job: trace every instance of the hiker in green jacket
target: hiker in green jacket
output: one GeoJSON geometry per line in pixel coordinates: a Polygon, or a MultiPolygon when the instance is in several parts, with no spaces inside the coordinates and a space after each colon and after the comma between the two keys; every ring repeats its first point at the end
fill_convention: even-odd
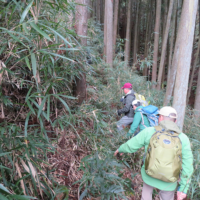
{"type": "Polygon", "coordinates": [[[127,137],[132,137],[134,133],[134,137],[135,136],[142,130],[148,127],[150,127],[150,124],[148,119],[146,115],[144,115],[139,111],[144,107],[142,106],[141,105],[141,104],[139,100],[134,100],[132,103],[133,108],[135,112],[135,113],[134,117],[133,122],[128,133],[127,132],[127,137]],[[138,125],[140,129],[141,130],[135,133],[136,129],[137,131],[138,125]]]}
{"type": "Polygon", "coordinates": [[[152,200],[152,196],[153,188],[156,188],[160,190],[159,195],[162,200],[174,200],[174,196],[180,174],[179,188],[177,192],[177,200],[181,200],[185,198],[187,193],[193,172],[193,155],[191,149],[189,138],[182,132],[176,124],[177,114],[176,110],[173,108],[168,106],[162,108],[159,112],[159,125],[156,127],[151,127],[147,128],[142,131],[136,136],[132,138],[125,143],[120,146],[116,151],[114,155],[126,153],[133,153],[142,147],[145,147],[146,158],[144,164],[141,169],[143,184],[142,196],[141,200],[152,200]],[[153,168],[148,168],[150,161],[153,165],[153,168]],[[162,181],[167,178],[176,181],[162,181]],[[169,148],[171,144],[176,145],[172,148],[169,148]],[[175,170],[178,164],[179,166],[179,170],[175,170]],[[177,174],[176,178],[173,177],[174,174],[177,174]],[[168,137],[168,139],[163,139],[163,137],[168,137]],[[159,129],[161,131],[155,131],[159,129]],[[176,156],[180,154],[180,157],[176,156]],[[160,178],[154,178],[155,176],[160,178]],[[177,165],[174,165],[175,162],[177,165]],[[168,175],[171,173],[171,176],[168,175]]]}

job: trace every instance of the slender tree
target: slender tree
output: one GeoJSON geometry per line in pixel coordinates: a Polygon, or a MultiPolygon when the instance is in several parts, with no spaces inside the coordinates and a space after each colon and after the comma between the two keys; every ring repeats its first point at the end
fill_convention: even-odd
{"type": "MultiPolygon", "coordinates": [[[[174,42],[175,28],[176,21],[177,5],[177,0],[174,1],[174,6],[173,13],[171,30],[170,45],[169,53],[168,62],[168,67],[167,82],[167,86],[170,85],[170,81],[169,83],[170,78],[170,74],[172,66],[172,59],[174,46],[174,42]]],[[[164,105],[166,106],[167,104],[164,100],[164,105]]]]}
{"type": "Polygon", "coordinates": [[[134,39],[133,48],[134,46],[133,51],[133,62],[136,63],[137,61],[137,50],[138,44],[137,46],[138,34],[138,21],[139,15],[138,17],[139,13],[139,6],[140,2],[138,2],[140,1],[136,2],[136,8],[137,6],[136,10],[137,8],[136,13],[136,19],[135,26],[134,35],[134,39]]]}
{"type": "Polygon", "coordinates": [[[182,129],[184,121],[186,102],[186,98],[188,86],[189,74],[191,58],[193,41],[194,37],[195,24],[196,16],[197,12],[198,0],[184,0],[183,5],[178,33],[175,47],[175,51],[172,65],[177,65],[177,69],[175,87],[174,92],[173,107],[177,110],[178,116],[179,114],[178,122],[177,122],[180,128],[182,129]]]}
{"type": "Polygon", "coordinates": [[[126,66],[128,66],[129,62],[130,55],[130,51],[131,35],[131,27],[130,29],[131,25],[131,9],[132,11],[131,2],[133,0],[129,0],[128,3],[128,7],[127,20],[126,35],[125,50],[125,58],[126,66]]]}
{"type": "Polygon", "coordinates": [[[199,118],[200,116],[200,68],[199,66],[198,75],[197,85],[195,98],[194,109],[198,112],[196,113],[199,118]]]}
{"type": "Polygon", "coordinates": [[[153,88],[155,88],[155,84],[154,83],[156,82],[157,74],[157,61],[159,46],[159,30],[160,24],[161,8],[161,0],[157,0],[156,11],[156,17],[154,37],[154,51],[153,60],[154,64],[153,62],[152,74],[152,78],[153,88]]]}
{"type": "Polygon", "coordinates": [[[105,3],[105,10],[104,27],[104,44],[105,50],[104,48],[104,53],[106,57],[106,63],[110,64],[111,68],[112,67],[113,59],[113,1],[111,0],[106,0],[105,3]]]}
{"type": "Polygon", "coordinates": [[[171,19],[173,7],[174,0],[170,0],[169,8],[168,13],[167,20],[167,24],[166,24],[164,37],[162,45],[162,50],[160,63],[158,76],[157,85],[157,89],[160,90],[161,86],[161,82],[164,66],[164,64],[166,56],[166,51],[168,38],[170,26],[171,19]]]}
{"type": "MultiPolygon", "coordinates": [[[[200,68],[199,66],[198,72],[198,76],[197,85],[195,98],[194,109],[198,112],[196,113],[197,117],[200,117],[200,68]]],[[[200,33],[200,0],[199,1],[199,35],[200,33]]],[[[200,38],[198,39],[200,40],[200,38]]],[[[200,41],[198,42],[200,43],[200,41]]],[[[200,59],[199,60],[200,62],[200,59]]]]}
{"type": "Polygon", "coordinates": [[[107,15],[106,8],[107,10],[106,6],[106,2],[104,5],[105,5],[104,8],[104,61],[106,62],[107,48],[107,15]]]}
{"type": "Polygon", "coordinates": [[[188,104],[191,93],[192,86],[194,77],[194,73],[196,69],[197,64],[199,60],[199,56],[200,46],[200,38],[199,36],[198,49],[197,50],[194,64],[192,68],[192,72],[190,77],[190,81],[188,90],[187,99],[187,104],[188,104]]]}
{"type": "MultiPolygon", "coordinates": [[[[76,30],[77,34],[83,36],[87,36],[87,29],[88,11],[87,6],[89,6],[89,0],[76,0],[77,5],[76,8],[76,17],[75,15],[76,23],[76,30]]],[[[78,75],[80,76],[76,78],[76,82],[75,95],[78,96],[78,104],[80,105],[86,98],[86,75],[83,73],[78,75]]],[[[82,46],[87,46],[87,38],[85,38],[81,37],[81,42],[82,46]]]]}
{"type": "Polygon", "coordinates": [[[172,26],[172,34],[170,40],[170,49],[169,62],[168,70],[167,83],[167,87],[164,102],[164,106],[167,106],[169,104],[172,94],[174,86],[174,84],[176,73],[176,67],[178,66],[172,65],[172,59],[174,48],[175,39],[176,33],[177,17],[177,10],[178,4],[175,0],[174,12],[172,26]]]}
{"type": "Polygon", "coordinates": [[[104,22],[104,4],[105,4],[104,0],[100,0],[100,23],[103,24],[104,22]]]}
{"type": "Polygon", "coordinates": [[[101,4],[100,0],[96,0],[96,18],[97,22],[100,22],[100,16],[101,18],[100,14],[100,10],[101,12],[100,7],[100,2],[101,4]]]}
{"type": "Polygon", "coordinates": [[[118,33],[117,29],[118,31],[117,27],[118,29],[118,18],[119,4],[119,0],[115,0],[114,7],[114,16],[113,31],[113,47],[115,48],[117,36],[117,31],[118,33]]]}
{"type": "MultiPolygon", "coordinates": [[[[149,35],[150,36],[149,32],[151,31],[151,20],[152,14],[151,16],[152,5],[152,1],[150,0],[148,0],[147,5],[147,12],[146,10],[147,14],[146,25],[145,42],[144,55],[145,59],[148,55],[148,48],[149,50],[148,44],[150,40],[150,39],[149,35]]],[[[143,70],[143,76],[147,76],[147,70],[148,70],[146,66],[143,70]]]]}

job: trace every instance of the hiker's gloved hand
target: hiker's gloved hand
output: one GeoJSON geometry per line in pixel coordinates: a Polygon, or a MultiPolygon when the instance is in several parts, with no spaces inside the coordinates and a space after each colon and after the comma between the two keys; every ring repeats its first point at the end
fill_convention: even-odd
{"type": "Polygon", "coordinates": [[[118,109],[117,112],[118,116],[122,115],[121,114],[118,109]]]}
{"type": "Polygon", "coordinates": [[[133,134],[128,132],[126,136],[127,136],[127,138],[133,137],[132,136],[133,134]]]}
{"type": "Polygon", "coordinates": [[[187,195],[185,193],[177,191],[177,200],[181,200],[185,199],[187,195]]]}
{"type": "Polygon", "coordinates": [[[123,102],[124,101],[124,97],[126,96],[122,96],[122,99],[121,97],[120,102],[123,102]]]}

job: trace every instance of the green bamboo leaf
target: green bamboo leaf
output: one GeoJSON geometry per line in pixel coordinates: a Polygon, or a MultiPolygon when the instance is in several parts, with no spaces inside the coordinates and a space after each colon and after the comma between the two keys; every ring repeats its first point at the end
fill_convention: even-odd
{"type": "Polygon", "coordinates": [[[29,96],[33,88],[34,87],[31,87],[28,92],[26,96],[25,102],[26,101],[29,99],[29,96]]]}
{"type": "Polygon", "coordinates": [[[71,113],[70,109],[66,103],[63,99],[56,95],[52,95],[54,96],[60,100],[69,112],[71,115],[71,113]]]}
{"type": "Polygon", "coordinates": [[[77,99],[77,97],[75,97],[64,95],[60,95],[59,93],[59,96],[61,96],[65,98],[72,99],[77,99]]]}
{"type": "Polygon", "coordinates": [[[31,68],[28,57],[25,57],[25,60],[27,65],[30,70],[31,70],[31,68]]]}
{"type": "Polygon", "coordinates": [[[60,37],[63,41],[71,47],[72,46],[74,46],[68,42],[65,37],[64,37],[56,31],[53,29],[41,23],[39,23],[49,29],[53,32],[55,32],[53,33],[60,37]]]}
{"type": "Polygon", "coordinates": [[[8,198],[7,198],[1,194],[0,195],[0,199],[3,200],[8,200],[8,198]]]}
{"type": "Polygon", "coordinates": [[[42,100],[41,106],[40,104],[39,109],[37,117],[39,118],[39,117],[41,113],[47,98],[47,96],[43,98],[45,99],[42,100]]]}
{"type": "Polygon", "coordinates": [[[29,196],[21,195],[10,195],[10,197],[14,198],[12,199],[23,200],[36,199],[37,199],[37,198],[29,196]]]}
{"type": "Polygon", "coordinates": [[[24,30],[26,34],[29,34],[29,31],[26,26],[26,23],[23,23],[22,25],[24,30]]]}
{"type": "Polygon", "coordinates": [[[54,53],[45,51],[43,50],[37,50],[42,53],[50,55],[48,54],[50,54],[56,57],[58,57],[68,60],[72,62],[76,62],[75,61],[66,57],[59,54],[54,53]]]}
{"type": "Polygon", "coordinates": [[[35,113],[35,111],[32,106],[30,102],[28,101],[30,100],[27,100],[27,104],[29,108],[32,112],[34,115],[35,113]]]}
{"type": "MultiPolygon", "coordinates": [[[[39,109],[40,106],[39,106],[37,102],[31,99],[29,100],[32,101],[33,104],[39,109]]],[[[42,112],[43,116],[47,119],[47,116],[45,112],[43,110],[42,112]]],[[[51,124],[51,119],[50,122],[51,124]]]]}
{"type": "Polygon", "coordinates": [[[28,133],[27,134],[28,123],[31,112],[31,110],[27,115],[25,122],[25,130],[24,128],[25,134],[25,139],[27,137],[28,133]]]}
{"type": "Polygon", "coordinates": [[[38,32],[42,35],[44,35],[42,36],[49,40],[52,41],[50,37],[43,31],[33,22],[30,22],[30,25],[38,32]]]}
{"type": "Polygon", "coordinates": [[[5,153],[0,153],[0,157],[3,156],[4,156],[11,153],[12,152],[7,152],[5,153]]]}
{"type": "Polygon", "coordinates": [[[15,41],[20,43],[25,46],[27,46],[22,42],[21,41],[21,40],[10,32],[7,33],[15,40],[15,41]]]}
{"type": "Polygon", "coordinates": [[[50,115],[50,96],[48,96],[48,100],[47,109],[47,121],[49,121],[50,115]]]}
{"type": "Polygon", "coordinates": [[[10,193],[6,187],[4,187],[1,183],[0,186],[0,190],[2,190],[7,193],[10,194],[10,193]]]}
{"type": "Polygon", "coordinates": [[[31,57],[32,67],[34,77],[36,78],[37,68],[36,58],[34,53],[31,53],[31,57]]]}
{"type": "Polygon", "coordinates": [[[4,166],[0,165],[0,169],[6,169],[11,170],[11,169],[4,166]]]}
{"type": "Polygon", "coordinates": [[[20,20],[20,25],[24,20],[32,5],[34,0],[32,0],[28,5],[23,12],[20,20]]]}
{"type": "Polygon", "coordinates": [[[88,192],[86,188],[82,193],[79,199],[80,200],[81,200],[86,196],[88,192]]]}
{"type": "Polygon", "coordinates": [[[6,45],[2,47],[0,51],[0,56],[6,47],[6,45]]]}

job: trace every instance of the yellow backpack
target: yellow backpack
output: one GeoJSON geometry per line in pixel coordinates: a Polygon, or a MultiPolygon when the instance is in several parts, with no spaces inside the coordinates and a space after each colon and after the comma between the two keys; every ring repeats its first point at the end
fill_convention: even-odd
{"type": "Polygon", "coordinates": [[[143,95],[136,93],[134,93],[134,94],[136,98],[136,100],[139,100],[141,102],[142,106],[148,106],[148,103],[143,95]]]}

